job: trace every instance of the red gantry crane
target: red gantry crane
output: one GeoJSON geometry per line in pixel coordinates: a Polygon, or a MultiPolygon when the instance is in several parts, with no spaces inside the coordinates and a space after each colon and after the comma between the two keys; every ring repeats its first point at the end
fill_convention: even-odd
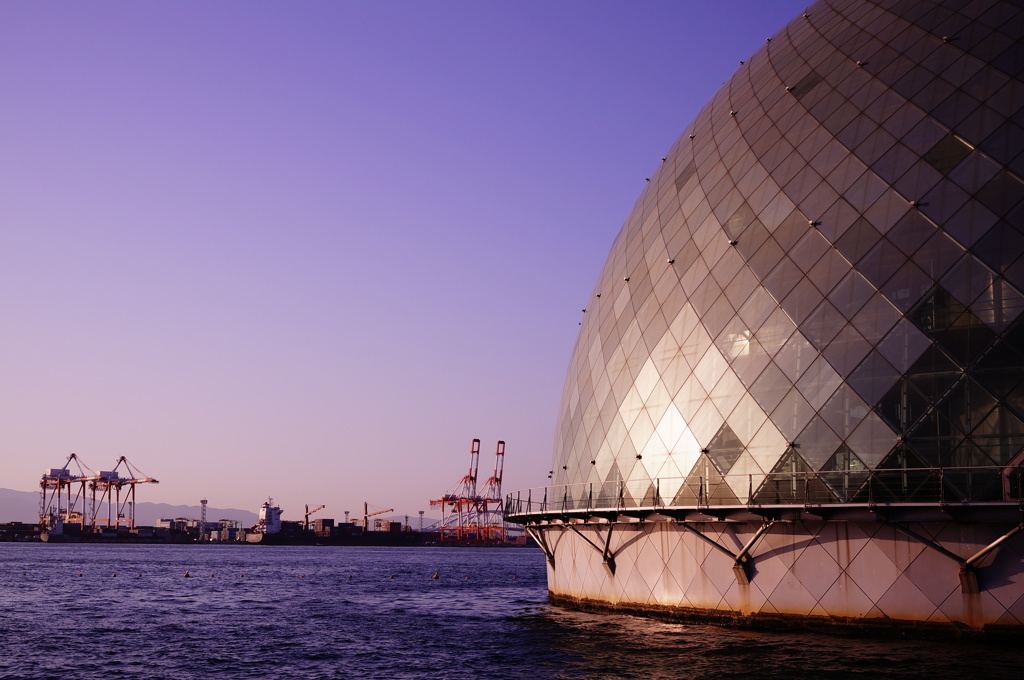
{"type": "Polygon", "coordinates": [[[453,489],[438,499],[430,501],[431,506],[440,506],[442,514],[440,529],[440,542],[463,543],[499,543],[505,540],[504,524],[500,491],[505,445],[503,441],[498,442],[496,457],[495,473],[484,485],[482,494],[477,491],[480,439],[472,439],[469,471],[456,485],[453,489]]]}
{"type": "Polygon", "coordinates": [[[486,481],[481,493],[482,511],[480,517],[480,524],[483,541],[490,543],[504,543],[506,538],[505,525],[503,514],[503,498],[501,492],[505,443],[504,441],[497,441],[494,474],[486,481]]]}

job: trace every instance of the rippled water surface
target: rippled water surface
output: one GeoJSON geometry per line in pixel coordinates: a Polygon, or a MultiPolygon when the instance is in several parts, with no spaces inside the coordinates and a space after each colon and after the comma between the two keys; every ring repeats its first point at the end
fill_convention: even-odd
{"type": "Polygon", "coordinates": [[[855,677],[874,678],[1019,677],[1024,654],[1006,645],[870,640],[809,634],[754,633],[703,626],[684,626],[625,616],[582,614],[546,604],[545,564],[539,549],[502,549],[224,546],[121,546],[0,544],[0,678],[221,678],[363,678],[538,679],[855,677]]]}

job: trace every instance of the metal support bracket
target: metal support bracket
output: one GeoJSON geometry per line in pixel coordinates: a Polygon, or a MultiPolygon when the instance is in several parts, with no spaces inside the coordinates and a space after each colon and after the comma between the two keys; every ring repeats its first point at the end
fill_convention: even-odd
{"type": "Polygon", "coordinates": [[[741,549],[737,554],[704,534],[687,523],[680,523],[681,526],[711,545],[729,556],[734,561],[733,571],[738,583],[747,586],[750,582],[750,574],[749,570],[752,560],[750,552],[756,544],[771,528],[776,520],[769,520],[762,525],[755,534],[741,549]]]}
{"type": "Polygon", "coordinates": [[[616,567],[615,563],[614,554],[610,549],[610,544],[613,532],[614,524],[609,522],[607,535],[605,536],[603,548],[592,541],[575,527],[572,523],[566,526],[574,532],[601,554],[602,559],[605,567],[611,576],[614,576],[616,567]]]}
{"type": "Polygon", "coordinates": [[[524,530],[528,533],[541,548],[549,564],[553,569],[555,566],[555,558],[552,548],[548,545],[543,533],[534,527],[528,526],[524,526],[524,530]]]}
{"type": "Polygon", "coordinates": [[[682,522],[678,524],[712,546],[718,549],[733,559],[736,560],[736,554],[713,539],[707,536],[686,522],[682,522]]]}
{"type": "Polygon", "coordinates": [[[763,524],[754,535],[743,547],[740,552],[736,555],[733,570],[739,584],[747,586],[750,582],[750,574],[749,570],[752,560],[750,552],[759,540],[770,531],[775,522],[774,520],[769,520],[763,524]]]}
{"type": "Polygon", "coordinates": [[[999,537],[969,558],[963,558],[931,540],[926,538],[904,526],[893,522],[883,522],[888,526],[910,537],[942,554],[959,564],[959,578],[961,586],[961,592],[965,594],[975,594],[981,592],[977,576],[978,564],[1001,544],[1024,529],[1024,521],[1008,532],[999,537]]]}
{"type": "Polygon", "coordinates": [[[1013,529],[1001,536],[974,555],[966,559],[960,570],[960,575],[962,591],[966,593],[975,593],[980,592],[979,586],[977,580],[977,574],[978,564],[982,561],[994,550],[1005,541],[1024,529],[1024,523],[1021,523],[1013,529]]]}

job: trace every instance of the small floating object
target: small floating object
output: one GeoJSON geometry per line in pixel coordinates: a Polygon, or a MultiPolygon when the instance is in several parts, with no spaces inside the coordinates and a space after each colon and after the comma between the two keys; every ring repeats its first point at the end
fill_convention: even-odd
{"type": "Polygon", "coordinates": [[[304,575],[300,575],[299,578],[304,578],[304,575]]]}
{"type": "Polygon", "coordinates": [[[189,578],[187,577],[191,577],[191,576],[188,570],[184,573],[184,577],[189,578]]]}
{"type": "Polygon", "coordinates": [[[390,575],[389,578],[392,579],[394,578],[394,575],[390,575]]]}
{"type": "Polygon", "coordinates": [[[436,580],[439,579],[439,572],[435,572],[432,576],[431,578],[436,580]]]}
{"type": "Polygon", "coordinates": [[[468,576],[464,577],[467,579],[465,580],[469,580],[471,578],[468,576]]]}
{"type": "Polygon", "coordinates": [[[140,573],[138,573],[137,578],[141,578],[142,576],[142,574],[140,573]]]}
{"type": "Polygon", "coordinates": [[[116,577],[117,575],[118,574],[114,573],[113,572],[112,577],[116,577]]]}

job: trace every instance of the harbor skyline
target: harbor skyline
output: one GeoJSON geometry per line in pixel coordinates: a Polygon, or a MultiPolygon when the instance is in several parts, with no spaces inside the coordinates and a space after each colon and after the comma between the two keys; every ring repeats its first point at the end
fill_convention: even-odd
{"type": "Polygon", "coordinates": [[[364,501],[413,516],[465,475],[471,438],[482,439],[481,476],[490,474],[496,440],[509,443],[503,479],[508,490],[545,485],[563,379],[591,284],[635,198],[681,129],[728,76],[802,5],[747,1],[709,6],[699,3],[438,4],[180,5],[7,5],[0,9],[0,81],[8,100],[0,130],[0,213],[4,221],[0,274],[4,379],[0,394],[0,488],[35,491],[43,470],[62,466],[73,451],[94,470],[110,470],[121,455],[162,483],[140,490],[139,501],[189,504],[205,497],[223,507],[255,508],[270,495],[288,510],[324,503],[338,516],[364,501]]]}

